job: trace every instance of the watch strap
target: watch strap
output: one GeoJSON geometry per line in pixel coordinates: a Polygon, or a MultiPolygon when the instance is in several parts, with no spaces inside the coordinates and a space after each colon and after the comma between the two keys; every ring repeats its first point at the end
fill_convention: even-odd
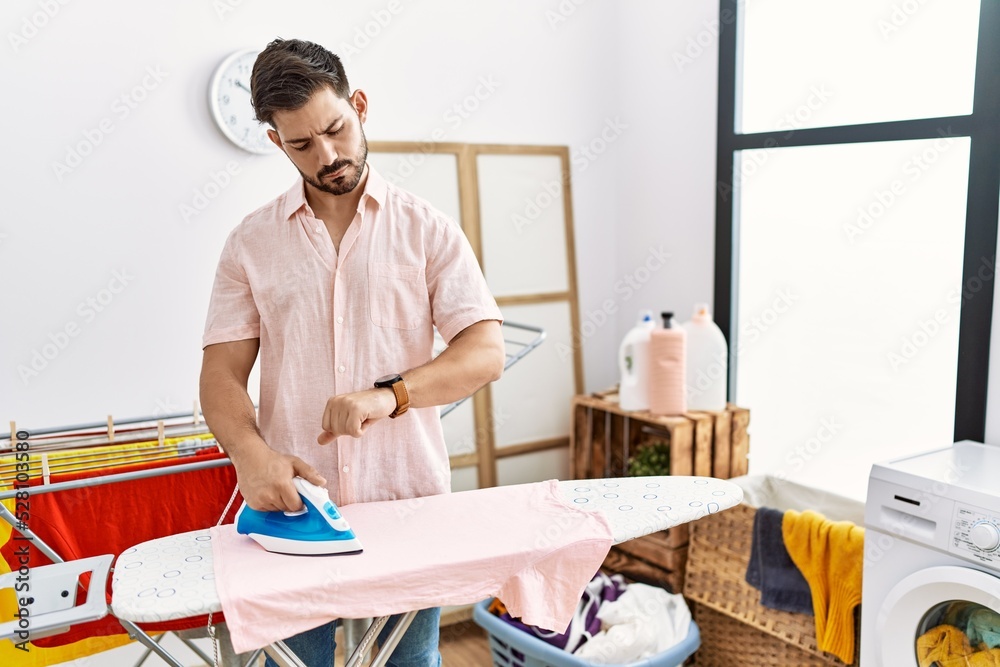
{"type": "Polygon", "coordinates": [[[396,398],[396,408],[388,417],[395,418],[405,413],[409,407],[409,400],[408,391],[401,377],[398,381],[394,382],[391,386],[396,398]]]}

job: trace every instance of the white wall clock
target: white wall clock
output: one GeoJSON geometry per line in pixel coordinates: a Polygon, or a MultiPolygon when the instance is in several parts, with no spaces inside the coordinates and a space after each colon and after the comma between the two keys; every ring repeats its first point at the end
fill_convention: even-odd
{"type": "Polygon", "coordinates": [[[250,49],[235,52],[226,57],[219,65],[213,75],[210,86],[209,97],[213,118],[225,136],[243,150],[258,154],[276,153],[279,149],[271,142],[266,133],[268,126],[257,121],[252,107],[250,93],[250,76],[258,51],[250,49]]]}

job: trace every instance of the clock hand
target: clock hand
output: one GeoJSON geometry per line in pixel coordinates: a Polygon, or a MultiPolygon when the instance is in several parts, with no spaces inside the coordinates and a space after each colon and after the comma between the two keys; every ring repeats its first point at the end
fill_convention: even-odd
{"type": "Polygon", "coordinates": [[[246,91],[246,92],[251,93],[250,89],[248,88],[238,80],[235,80],[235,85],[241,88],[246,91]]]}

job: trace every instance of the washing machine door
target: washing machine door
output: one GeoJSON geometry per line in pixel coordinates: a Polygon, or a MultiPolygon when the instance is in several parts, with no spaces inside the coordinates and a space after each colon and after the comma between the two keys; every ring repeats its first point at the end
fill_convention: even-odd
{"type": "Polygon", "coordinates": [[[927,667],[937,664],[947,664],[948,659],[959,660],[984,652],[1000,664],[1000,577],[965,567],[942,566],[923,569],[906,577],[889,591],[877,616],[875,642],[882,667],[927,667]]]}

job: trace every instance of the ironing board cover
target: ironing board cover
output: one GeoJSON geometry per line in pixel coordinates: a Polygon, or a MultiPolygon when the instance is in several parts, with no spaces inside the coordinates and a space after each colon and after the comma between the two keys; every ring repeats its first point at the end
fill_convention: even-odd
{"type": "Polygon", "coordinates": [[[228,525],[140,544],[121,555],[115,568],[112,610],[118,617],[139,622],[179,618],[225,609],[235,649],[240,652],[258,648],[336,618],[379,616],[432,606],[468,604],[496,594],[524,622],[562,632],[567,625],[584,587],[601,565],[611,544],[666,529],[739,504],[743,494],[737,485],[711,478],[683,477],[648,477],[537,483],[484,489],[418,499],[351,505],[340,509],[364,545],[365,553],[351,556],[305,557],[269,553],[228,525]]]}
{"type": "Polygon", "coordinates": [[[115,616],[136,622],[163,622],[222,611],[215,580],[215,574],[212,553],[212,539],[208,528],[175,535],[142,543],[123,552],[117,559],[112,580],[113,591],[112,610],[115,616]]]}

